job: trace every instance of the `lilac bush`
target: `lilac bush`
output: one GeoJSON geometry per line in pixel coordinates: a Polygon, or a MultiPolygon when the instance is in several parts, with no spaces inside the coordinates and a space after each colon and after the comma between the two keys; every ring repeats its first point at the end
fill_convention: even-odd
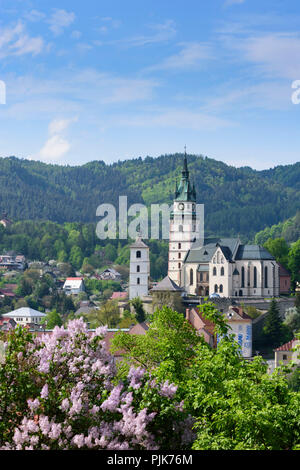
{"type": "Polygon", "coordinates": [[[131,367],[126,379],[118,383],[114,358],[106,350],[104,340],[106,329],[101,327],[96,329],[94,333],[89,333],[82,319],[77,319],[69,322],[67,328],[55,327],[52,333],[39,336],[30,335],[27,331],[20,327],[6,334],[5,357],[0,369],[0,448],[21,450],[90,449],[126,450],[137,449],[153,450],[160,449],[188,449],[194,436],[191,431],[193,422],[184,410],[184,403],[177,403],[176,396],[177,387],[167,381],[159,384],[145,369],[131,367]]]}

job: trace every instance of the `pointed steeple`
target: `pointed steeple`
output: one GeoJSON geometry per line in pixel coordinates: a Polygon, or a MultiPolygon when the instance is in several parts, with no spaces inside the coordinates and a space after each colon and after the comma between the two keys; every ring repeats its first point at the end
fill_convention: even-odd
{"type": "Polygon", "coordinates": [[[186,147],[185,145],[185,150],[184,157],[182,175],[178,187],[176,182],[175,200],[188,201],[196,202],[196,195],[195,186],[191,184],[189,177],[189,173],[187,161],[186,147]]]}
{"type": "Polygon", "coordinates": [[[182,177],[188,179],[189,177],[189,173],[187,163],[186,146],[183,148],[185,149],[184,158],[184,162],[183,166],[182,177]]]}

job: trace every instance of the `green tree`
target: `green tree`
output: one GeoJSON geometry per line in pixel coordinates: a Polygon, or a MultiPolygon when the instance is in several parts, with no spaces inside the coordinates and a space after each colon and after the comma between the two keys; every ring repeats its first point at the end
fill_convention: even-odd
{"type": "Polygon", "coordinates": [[[120,320],[120,316],[118,307],[116,302],[111,300],[106,300],[99,309],[95,309],[88,313],[84,315],[85,319],[90,322],[91,328],[95,328],[99,326],[108,326],[109,328],[113,328],[117,326],[120,320]]]}
{"type": "Polygon", "coordinates": [[[268,347],[275,348],[292,338],[292,334],[289,330],[287,331],[284,327],[283,323],[276,300],[273,298],[270,303],[270,306],[264,321],[263,332],[263,338],[264,342],[268,347]]]}
{"type": "Polygon", "coordinates": [[[289,246],[287,243],[284,238],[277,238],[275,239],[269,238],[265,244],[264,245],[265,248],[275,257],[276,261],[277,261],[287,267],[288,261],[289,246]]]}
{"type": "Polygon", "coordinates": [[[153,318],[145,335],[132,335],[122,332],[115,335],[112,342],[112,351],[117,351],[121,349],[125,351],[124,360],[127,365],[135,365],[141,366],[155,375],[179,385],[186,375],[188,366],[195,355],[194,347],[202,340],[197,334],[195,329],[187,322],[182,314],[178,313],[167,307],[164,307],[160,310],[156,310],[153,315],[153,318]]]}
{"type": "Polygon", "coordinates": [[[293,243],[292,243],[288,256],[289,257],[288,266],[292,274],[292,280],[295,286],[296,282],[300,282],[300,238],[297,242],[293,243]]]}
{"type": "Polygon", "coordinates": [[[46,317],[44,317],[43,322],[43,324],[45,324],[47,329],[52,329],[56,326],[62,326],[63,323],[61,315],[55,309],[49,312],[48,312],[46,317]]]}
{"type": "Polygon", "coordinates": [[[135,315],[138,323],[140,323],[144,322],[146,318],[146,314],[143,305],[142,300],[138,297],[131,299],[130,303],[133,307],[135,311],[135,315]]]}

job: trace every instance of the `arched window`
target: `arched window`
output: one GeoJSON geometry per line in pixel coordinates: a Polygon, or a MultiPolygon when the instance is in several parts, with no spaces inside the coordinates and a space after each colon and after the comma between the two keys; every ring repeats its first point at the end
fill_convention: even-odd
{"type": "Polygon", "coordinates": [[[178,243],[178,249],[181,249],[181,243],[178,243]]]}
{"type": "Polygon", "coordinates": [[[245,269],[243,266],[241,269],[241,277],[242,275],[241,282],[241,287],[245,287],[245,269]]]}
{"type": "Polygon", "coordinates": [[[137,265],[137,272],[140,272],[140,267],[141,266],[137,265]]]}
{"type": "Polygon", "coordinates": [[[253,276],[254,276],[253,285],[254,288],[257,288],[257,269],[258,268],[254,267],[253,276]]]}
{"type": "Polygon", "coordinates": [[[215,266],[213,269],[213,274],[214,276],[217,275],[217,271],[215,266]]]}
{"type": "Polygon", "coordinates": [[[181,263],[178,263],[178,267],[180,270],[181,266],[181,263]]]}
{"type": "Polygon", "coordinates": [[[218,287],[216,284],[214,287],[214,292],[217,293],[218,291],[218,287]]]}
{"type": "Polygon", "coordinates": [[[137,281],[138,286],[140,283],[140,278],[138,276],[137,281]]]}
{"type": "Polygon", "coordinates": [[[178,254],[178,258],[181,259],[181,253],[179,252],[178,254]]]}
{"type": "Polygon", "coordinates": [[[193,269],[190,269],[190,285],[193,285],[193,269]]]}
{"type": "Polygon", "coordinates": [[[221,276],[224,276],[224,267],[221,267],[221,276]]]}
{"type": "Polygon", "coordinates": [[[138,250],[136,253],[136,258],[141,258],[141,251],[138,250]]]}
{"type": "Polygon", "coordinates": [[[269,267],[265,266],[264,271],[264,287],[267,288],[268,288],[268,268],[269,267]]]}
{"type": "Polygon", "coordinates": [[[222,283],[219,287],[219,292],[222,293],[223,293],[223,287],[222,283]]]}

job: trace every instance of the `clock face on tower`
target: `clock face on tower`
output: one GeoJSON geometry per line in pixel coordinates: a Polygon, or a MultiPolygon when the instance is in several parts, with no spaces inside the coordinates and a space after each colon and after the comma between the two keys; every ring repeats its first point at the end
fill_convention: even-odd
{"type": "Polygon", "coordinates": [[[178,207],[180,211],[181,210],[184,210],[184,204],[183,203],[179,203],[178,207]]]}

